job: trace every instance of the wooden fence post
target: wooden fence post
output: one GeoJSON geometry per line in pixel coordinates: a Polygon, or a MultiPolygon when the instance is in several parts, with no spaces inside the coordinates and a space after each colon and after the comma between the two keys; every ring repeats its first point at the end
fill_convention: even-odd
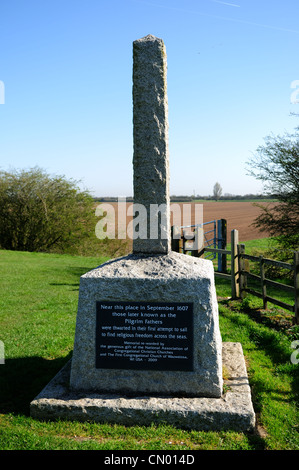
{"type": "Polygon", "coordinates": [[[245,269],[245,261],[243,257],[242,259],[242,254],[245,254],[245,245],[243,244],[238,244],[237,246],[238,260],[239,280],[239,294],[242,299],[246,296],[246,294],[245,290],[247,286],[247,278],[245,274],[244,275],[245,269]]]}
{"type": "Polygon", "coordinates": [[[172,226],[171,229],[171,250],[179,253],[180,251],[180,246],[181,232],[181,228],[178,226],[172,226]]]}
{"type": "Polygon", "coordinates": [[[299,324],[299,252],[295,252],[294,255],[294,287],[295,293],[294,291],[295,297],[295,303],[294,310],[295,315],[294,322],[295,324],[299,324]]]}
{"type": "Polygon", "coordinates": [[[261,286],[263,302],[263,307],[266,311],[267,307],[267,292],[265,278],[264,259],[263,255],[262,257],[261,255],[259,260],[260,264],[260,270],[261,286]]]}
{"type": "Polygon", "coordinates": [[[239,280],[238,259],[237,247],[238,243],[238,229],[237,231],[236,229],[231,231],[231,282],[232,298],[236,298],[239,297],[239,280]]]}
{"type": "Polygon", "coordinates": [[[198,226],[197,226],[194,231],[194,240],[193,253],[192,251],[193,256],[199,257],[203,255],[202,254],[204,249],[204,231],[202,227],[198,226]]]}
{"type": "MultiPolygon", "coordinates": [[[[221,219],[217,221],[217,231],[218,249],[226,249],[227,241],[227,222],[225,219],[221,219]]],[[[219,253],[218,256],[218,272],[225,273],[227,272],[227,256],[228,255],[219,253]]]]}

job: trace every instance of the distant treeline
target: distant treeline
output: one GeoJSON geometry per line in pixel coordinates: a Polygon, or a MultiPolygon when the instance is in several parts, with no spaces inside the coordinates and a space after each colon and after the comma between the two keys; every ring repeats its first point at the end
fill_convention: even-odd
{"type": "MultiPolygon", "coordinates": [[[[225,194],[219,197],[218,200],[227,200],[225,201],[233,200],[231,201],[240,200],[257,200],[272,199],[276,199],[276,195],[251,194],[239,195],[229,194],[231,193],[225,193],[225,194]]],[[[197,195],[199,196],[194,196],[193,195],[192,200],[196,199],[209,200],[215,200],[215,196],[201,196],[197,195]]]]}
{"type": "MultiPolygon", "coordinates": [[[[223,200],[230,201],[254,200],[271,199],[275,199],[275,196],[267,196],[259,194],[234,195],[232,194],[226,193],[222,196],[218,198],[219,201],[223,200]]],[[[197,200],[203,200],[212,201],[216,199],[212,196],[205,196],[197,195],[192,196],[180,195],[176,196],[172,195],[170,198],[171,202],[191,202],[197,200]]],[[[96,197],[93,199],[97,202],[116,202],[124,198],[112,197],[96,197]]],[[[133,197],[125,197],[126,202],[133,202],[133,197]]]]}
{"type": "Polygon", "coordinates": [[[123,197],[94,197],[94,200],[97,202],[116,202],[116,203],[120,200],[124,200],[124,198],[126,202],[133,202],[133,197],[127,197],[121,196],[123,197]]]}

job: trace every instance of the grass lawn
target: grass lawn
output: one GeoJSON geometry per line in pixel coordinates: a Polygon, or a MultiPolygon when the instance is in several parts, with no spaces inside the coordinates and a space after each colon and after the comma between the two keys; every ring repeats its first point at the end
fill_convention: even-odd
{"type": "Polygon", "coordinates": [[[291,347],[292,340],[299,339],[298,327],[292,327],[287,317],[281,329],[270,315],[263,315],[260,300],[250,298],[245,301],[230,301],[229,282],[216,280],[219,301],[220,327],[223,341],[241,342],[244,351],[258,424],[258,432],[254,433],[188,431],[165,425],[145,427],[128,427],[116,425],[70,422],[42,422],[32,419],[29,414],[29,403],[71,357],[74,337],[80,275],[104,262],[105,258],[4,251],[0,251],[1,286],[0,307],[0,337],[5,349],[5,364],[0,364],[0,450],[69,450],[73,449],[128,450],[270,450],[278,449],[289,450],[299,450],[298,415],[298,364],[292,364],[291,355],[294,351],[291,347]]]}

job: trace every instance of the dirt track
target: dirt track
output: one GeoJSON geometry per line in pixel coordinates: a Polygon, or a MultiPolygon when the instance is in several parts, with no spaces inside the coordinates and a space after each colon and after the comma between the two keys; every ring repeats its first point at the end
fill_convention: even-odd
{"type": "MultiPolygon", "coordinates": [[[[222,218],[227,220],[227,227],[228,243],[230,240],[230,234],[231,230],[236,229],[239,231],[239,241],[241,242],[249,240],[263,238],[269,235],[265,232],[261,233],[259,230],[251,225],[256,217],[260,213],[260,209],[251,202],[212,202],[203,202],[203,222],[211,221],[215,219],[217,220],[222,218]]],[[[191,221],[192,225],[194,222],[194,203],[190,203],[192,207],[191,212],[192,216],[191,221]]],[[[114,207],[116,216],[118,211],[118,203],[109,203],[114,207]]],[[[174,203],[180,205],[181,209],[181,213],[183,213],[182,203],[174,203]]],[[[127,224],[133,218],[127,217],[127,224]]],[[[130,204],[132,203],[127,203],[127,209],[130,204]]]]}

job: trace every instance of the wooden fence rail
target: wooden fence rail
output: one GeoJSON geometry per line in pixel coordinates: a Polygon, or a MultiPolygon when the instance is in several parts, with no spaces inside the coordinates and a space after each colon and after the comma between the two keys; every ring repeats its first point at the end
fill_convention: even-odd
{"type": "MultiPolygon", "coordinates": [[[[259,255],[259,257],[245,254],[245,244],[239,244],[238,235],[238,230],[231,230],[231,250],[217,248],[205,247],[203,243],[203,237],[200,233],[201,228],[197,228],[198,232],[194,234],[194,239],[197,243],[191,247],[191,255],[198,257],[203,257],[206,252],[220,255],[222,260],[221,265],[227,267],[226,260],[227,255],[231,257],[231,273],[215,271],[215,277],[224,278],[231,281],[232,298],[243,298],[248,293],[258,297],[262,299],[264,308],[267,309],[267,303],[270,302],[278,306],[294,313],[294,323],[299,325],[299,252],[294,253],[293,263],[287,263],[280,261],[269,259],[259,255]],[[294,273],[294,282],[292,286],[271,280],[265,277],[265,265],[270,265],[293,271],[294,273]],[[291,294],[294,299],[294,305],[284,302],[269,295],[267,291],[268,286],[278,290],[282,290],[291,294]],[[259,263],[259,275],[250,272],[246,267],[246,260],[259,263]],[[259,283],[261,291],[259,292],[248,287],[248,279],[253,279],[259,283]]],[[[186,239],[183,233],[182,240],[173,240],[172,250],[186,253],[190,247],[190,233],[186,239]]],[[[177,227],[173,229],[173,234],[178,229],[177,227]]]]}
{"type": "Polygon", "coordinates": [[[245,293],[249,293],[262,299],[264,308],[267,309],[267,303],[270,302],[278,306],[294,313],[294,323],[299,324],[299,252],[295,252],[293,262],[292,264],[266,258],[249,255],[245,253],[245,245],[238,245],[239,280],[240,296],[243,297],[245,293]],[[271,280],[265,277],[265,265],[276,266],[294,272],[293,277],[294,281],[292,286],[271,280]],[[267,286],[274,288],[278,290],[282,290],[292,295],[294,302],[293,304],[287,303],[271,296],[267,292],[267,286]],[[259,267],[260,275],[254,274],[245,269],[245,260],[247,260],[259,263],[259,267]],[[260,283],[261,293],[255,290],[247,287],[247,281],[248,277],[260,283]]]}

